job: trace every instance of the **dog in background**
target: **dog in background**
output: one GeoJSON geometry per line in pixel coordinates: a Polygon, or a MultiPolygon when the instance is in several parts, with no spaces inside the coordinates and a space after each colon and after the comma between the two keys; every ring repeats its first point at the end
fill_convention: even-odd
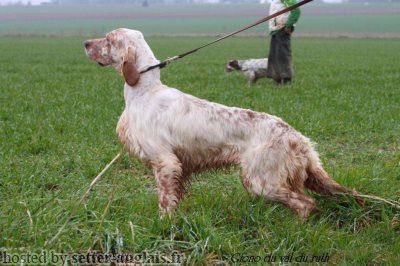
{"type": "Polygon", "coordinates": [[[226,72],[238,71],[242,72],[246,76],[248,80],[248,84],[250,85],[254,83],[259,79],[262,78],[266,78],[267,76],[268,59],[266,58],[262,58],[264,59],[258,59],[236,60],[230,60],[226,66],[226,72]]]}
{"type": "Polygon", "coordinates": [[[152,168],[156,180],[160,211],[167,214],[172,212],[183,198],[191,175],[205,170],[218,168],[234,164],[242,167],[241,180],[244,187],[251,195],[286,204],[304,220],[316,209],[314,198],[304,193],[306,188],[327,196],[344,192],[351,193],[358,199],[357,191],[345,188],[332,179],[324,169],[318,155],[309,139],[278,117],[265,113],[233,107],[229,107],[198,98],[162,84],[160,77],[160,69],[156,68],[141,74],[141,70],[145,69],[149,66],[159,63],[140,31],[125,29],[118,29],[109,33],[103,38],[86,41],[84,45],[88,56],[102,66],[112,65],[125,79],[124,91],[125,107],[117,126],[117,132],[120,140],[130,153],[152,168]]]}

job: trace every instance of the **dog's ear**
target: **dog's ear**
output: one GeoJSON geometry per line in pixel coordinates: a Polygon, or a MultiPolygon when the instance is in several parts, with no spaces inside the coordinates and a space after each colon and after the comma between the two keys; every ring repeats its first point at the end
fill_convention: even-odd
{"type": "Polygon", "coordinates": [[[229,63],[230,66],[236,70],[241,70],[241,68],[239,64],[238,60],[231,60],[229,63]]]}
{"type": "Polygon", "coordinates": [[[122,73],[124,77],[126,83],[131,86],[135,86],[138,82],[140,78],[140,74],[137,68],[136,67],[136,53],[133,47],[129,46],[131,47],[128,47],[125,55],[123,61],[122,69],[122,73]]]}

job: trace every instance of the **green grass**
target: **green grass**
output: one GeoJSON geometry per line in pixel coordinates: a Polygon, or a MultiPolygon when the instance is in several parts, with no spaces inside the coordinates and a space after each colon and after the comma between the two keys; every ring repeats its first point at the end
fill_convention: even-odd
{"type": "MultiPolygon", "coordinates": [[[[173,33],[177,34],[194,33],[222,33],[231,32],[255,21],[261,17],[241,17],[237,18],[229,17],[212,17],[207,19],[201,18],[187,18],[157,19],[153,20],[147,19],[78,19],[74,20],[60,19],[54,21],[40,20],[27,23],[26,21],[10,21],[2,22],[0,26],[0,34],[5,35],[61,35],[59,36],[70,35],[101,34],[117,28],[133,28],[138,29],[148,34],[162,34],[173,33]]],[[[400,16],[388,15],[378,15],[374,16],[357,16],[341,17],[337,16],[325,17],[316,16],[312,17],[302,17],[297,26],[297,32],[304,33],[399,33],[400,16]]],[[[268,24],[262,24],[245,32],[263,33],[268,34],[268,24]]]]}
{"type": "MultiPolygon", "coordinates": [[[[264,15],[260,10],[265,10],[265,15],[269,12],[267,5],[250,4],[225,5],[168,5],[164,6],[156,5],[146,8],[138,6],[53,6],[15,7],[0,7],[0,14],[7,14],[26,15],[26,19],[8,19],[0,17],[0,35],[18,35],[22,34],[39,35],[83,35],[103,33],[119,27],[136,28],[148,34],[187,33],[214,33],[229,32],[255,21],[264,15]],[[63,18],[63,14],[71,15],[86,14],[82,17],[71,19],[63,18]],[[45,14],[58,14],[60,18],[46,19],[45,14]],[[29,14],[44,14],[36,19],[31,19],[29,14]],[[116,15],[116,17],[89,17],[94,14],[99,16],[110,15],[116,15]],[[176,14],[187,14],[183,17],[177,17],[176,14]],[[152,17],[140,17],[145,14],[152,15],[152,17]],[[193,17],[189,14],[198,14],[193,17]]],[[[302,8],[318,13],[313,15],[303,14],[297,26],[297,32],[310,33],[399,33],[400,15],[391,13],[385,14],[341,15],[343,5],[325,5],[309,5],[302,8]]],[[[354,10],[361,9],[372,12],[377,9],[386,8],[398,9],[400,4],[391,4],[387,4],[365,6],[360,4],[345,4],[345,10],[354,10]]],[[[249,31],[260,33],[267,32],[267,25],[263,24],[249,31]]]]}
{"type": "MultiPolygon", "coordinates": [[[[193,180],[188,196],[171,219],[159,219],[155,183],[150,171],[139,162],[127,156],[103,177],[57,240],[46,248],[43,243],[54,235],[93,178],[121,148],[115,133],[116,122],[123,109],[122,80],[112,68],[101,68],[85,57],[82,45],[84,38],[0,38],[0,140],[0,246],[16,252],[33,251],[45,248],[56,252],[117,251],[132,253],[144,250],[165,252],[176,250],[184,252],[190,263],[229,262],[232,255],[239,252],[250,255],[302,253],[309,255],[330,254],[330,262],[351,265],[395,265],[400,259],[400,212],[382,204],[369,202],[365,208],[358,207],[352,199],[342,198],[338,200],[314,195],[322,212],[303,224],[284,206],[250,198],[239,181],[239,168],[203,173],[193,180]],[[116,192],[102,223],[102,217],[114,187],[116,192]],[[27,210],[33,215],[31,225],[27,210]]],[[[293,39],[296,80],[292,86],[280,88],[263,79],[249,89],[242,74],[225,74],[224,65],[228,59],[266,56],[268,40],[260,38],[236,38],[202,51],[162,70],[162,82],[199,97],[232,106],[243,107],[278,115],[316,142],[327,171],[341,184],[356,188],[361,192],[399,200],[400,186],[400,107],[399,40],[301,39],[293,39]]],[[[206,38],[153,38],[148,40],[159,59],[166,58],[210,40],[206,38]]]]}

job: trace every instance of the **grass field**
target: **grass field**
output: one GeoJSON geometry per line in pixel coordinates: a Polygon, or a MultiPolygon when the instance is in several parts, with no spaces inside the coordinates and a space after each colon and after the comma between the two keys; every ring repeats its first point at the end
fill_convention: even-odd
{"type": "MultiPolygon", "coordinates": [[[[155,183],[150,171],[137,161],[126,156],[105,175],[56,241],[45,248],[44,243],[54,235],[93,178],[121,148],[115,133],[116,122],[123,109],[122,80],[113,69],[100,68],[85,57],[82,45],[84,38],[22,38],[2,37],[0,41],[0,140],[0,247],[16,252],[50,249],[60,252],[113,251],[133,253],[144,250],[166,252],[173,250],[184,252],[189,263],[202,264],[221,261],[229,264],[234,253],[263,256],[272,252],[276,255],[300,254],[313,255],[330,254],[329,262],[345,265],[395,265],[400,259],[400,212],[382,204],[369,202],[365,208],[358,207],[351,198],[332,199],[315,195],[322,212],[303,224],[284,206],[250,198],[241,185],[238,168],[201,174],[194,180],[188,196],[171,219],[159,219],[155,183]]],[[[264,79],[249,89],[243,76],[223,72],[226,61],[233,58],[259,57],[267,52],[267,40],[263,38],[235,38],[176,63],[162,71],[163,82],[199,97],[225,104],[267,112],[281,117],[319,144],[317,148],[328,172],[343,185],[356,188],[361,192],[399,200],[400,186],[400,107],[399,40],[293,39],[296,76],[295,84],[280,89],[264,79]]],[[[205,38],[169,38],[153,37],[148,40],[159,59],[165,58],[209,40],[205,38]]]]}
{"type": "MultiPolygon", "coordinates": [[[[0,7],[0,35],[18,35],[22,34],[39,35],[83,35],[103,33],[119,27],[125,27],[139,29],[147,34],[165,34],[172,33],[176,34],[199,33],[223,33],[232,31],[265,16],[268,12],[268,5],[246,4],[221,5],[170,5],[164,6],[156,5],[146,8],[139,6],[46,6],[20,7],[0,7]]],[[[297,33],[332,33],[336,34],[345,33],[367,33],[371,34],[384,33],[400,34],[400,15],[400,4],[385,4],[373,5],[351,4],[341,5],[311,4],[302,8],[302,16],[297,26],[297,33]]],[[[263,33],[267,31],[267,25],[263,24],[247,32],[263,33]]]]}

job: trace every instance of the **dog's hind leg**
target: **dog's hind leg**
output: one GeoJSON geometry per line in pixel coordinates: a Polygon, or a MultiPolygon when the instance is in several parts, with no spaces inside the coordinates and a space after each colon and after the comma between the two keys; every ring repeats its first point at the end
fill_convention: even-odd
{"type": "Polygon", "coordinates": [[[319,210],[315,206],[315,202],[312,198],[305,195],[301,193],[295,192],[283,187],[279,188],[275,188],[267,197],[269,200],[280,202],[286,205],[293,211],[298,214],[304,222],[312,212],[316,212],[319,210]]]}
{"type": "Polygon", "coordinates": [[[281,184],[275,183],[269,183],[274,180],[269,180],[268,175],[261,178],[245,176],[242,177],[242,181],[243,185],[249,193],[253,196],[261,196],[268,200],[282,203],[286,205],[294,212],[298,214],[303,221],[305,221],[311,213],[318,210],[315,206],[315,200],[305,195],[300,191],[295,192],[289,189],[289,187],[281,184]]]}
{"type": "Polygon", "coordinates": [[[156,164],[153,164],[153,170],[156,178],[157,184],[157,189],[159,201],[159,208],[162,214],[170,213],[177,207],[185,192],[185,183],[184,185],[185,178],[183,178],[182,169],[181,164],[176,156],[172,154],[167,156],[163,156],[156,164]]]}
{"type": "MultiPolygon", "coordinates": [[[[282,172],[280,165],[275,162],[272,158],[268,158],[269,156],[276,157],[278,156],[271,149],[270,152],[266,154],[264,160],[258,162],[255,160],[241,163],[243,169],[242,176],[242,182],[247,191],[253,196],[260,196],[272,201],[283,203],[300,216],[303,221],[309,216],[311,212],[317,211],[314,200],[311,198],[303,194],[302,185],[295,190],[289,182],[289,179],[286,172],[282,172]],[[256,167],[262,163],[263,167],[256,167]]],[[[260,159],[261,155],[257,158],[260,159]]]]}

